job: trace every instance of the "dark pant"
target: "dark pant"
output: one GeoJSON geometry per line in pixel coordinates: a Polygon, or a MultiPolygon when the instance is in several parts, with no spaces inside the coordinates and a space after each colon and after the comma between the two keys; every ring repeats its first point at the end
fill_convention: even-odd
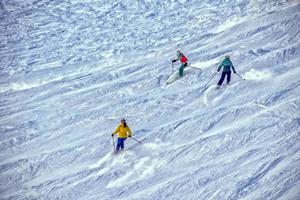
{"type": "Polygon", "coordinates": [[[221,78],[220,79],[218,83],[219,86],[221,86],[225,78],[226,75],[227,77],[227,84],[229,84],[231,79],[231,72],[222,72],[221,78]]]}
{"type": "Polygon", "coordinates": [[[124,148],[124,141],[127,139],[125,138],[118,138],[117,143],[116,151],[119,151],[121,147],[121,150],[125,149],[124,148]]]}
{"type": "Polygon", "coordinates": [[[187,63],[183,64],[182,63],[179,69],[179,76],[182,77],[183,76],[183,72],[186,67],[187,67],[187,63]]]}

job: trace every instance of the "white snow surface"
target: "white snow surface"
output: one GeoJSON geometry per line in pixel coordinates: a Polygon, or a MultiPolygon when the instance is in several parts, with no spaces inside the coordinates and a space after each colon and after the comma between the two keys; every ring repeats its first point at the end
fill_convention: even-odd
{"type": "MultiPolygon", "coordinates": [[[[300,200],[300,192],[300,2],[289,0],[120,0],[113,1],[78,0],[0,0],[0,9],[0,200],[7,200],[113,200],[240,200],[300,200]],[[143,141],[142,145],[131,139],[125,141],[126,151],[113,156],[111,134],[122,118],[126,118],[135,138],[143,141]],[[207,83],[217,69],[217,65],[227,53],[231,57],[237,71],[246,81],[233,74],[231,85],[225,85],[217,91],[215,86],[220,74],[207,83]],[[187,56],[191,67],[187,69],[184,77],[167,86],[166,81],[171,74],[171,60],[179,48],[187,56]]],[[[178,69],[178,63],[173,66],[178,69]]]]}

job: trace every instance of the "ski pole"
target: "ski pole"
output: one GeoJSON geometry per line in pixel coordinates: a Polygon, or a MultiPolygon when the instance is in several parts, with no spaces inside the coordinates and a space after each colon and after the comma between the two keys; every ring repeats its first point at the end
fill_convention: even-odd
{"type": "Polygon", "coordinates": [[[115,147],[114,136],[112,136],[112,140],[113,148],[113,152],[115,152],[115,147]]]}
{"type": "Polygon", "coordinates": [[[173,61],[172,63],[172,75],[173,73],[173,61]]]}
{"type": "Polygon", "coordinates": [[[209,80],[204,86],[205,88],[207,86],[217,73],[216,71],[209,80]]]}
{"type": "Polygon", "coordinates": [[[142,142],[131,136],[130,138],[141,144],[142,144],[142,142]]]}
{"type": "Polygon", "coordinates": [[[235,74],[243,80],[247,80],[243,77],[238,73],[235,74]]]}

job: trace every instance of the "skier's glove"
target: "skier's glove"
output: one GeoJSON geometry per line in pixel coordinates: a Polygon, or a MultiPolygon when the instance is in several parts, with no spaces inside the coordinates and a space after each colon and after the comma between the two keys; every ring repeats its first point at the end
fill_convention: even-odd
{"type": "Polygon", "coordinates": [[[233,72],[236,74],[236,71],[233,72]]]}
{"type": "Polygon", "coordinates": [[[112,137],[114,137],[114,134],[111,134],[112,137]]]}
{"type": "Polygon", "coordinates": [[[174,63],[178,60],[172,60],[172,63],[174,63]]]}
{"type": "Polygon", "coordinates": [[[219,72],[221,70],[219,69],[216,71],[219,72]]]}
{"type": "Polygon", "coordinates": [[[130,137],[131,137],[131,135],[127,136],[130,137]]]}

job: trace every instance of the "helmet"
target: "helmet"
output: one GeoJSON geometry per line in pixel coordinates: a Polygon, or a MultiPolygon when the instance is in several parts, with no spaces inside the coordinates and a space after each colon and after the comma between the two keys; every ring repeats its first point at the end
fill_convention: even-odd
{"type": "Polygon", "coordinates": [[[182,54],[179,49],[177,52],[177,54],[178,56],[182,54]]]}
{"type": "Polygon", "coordinates": [[[228,55],[226,55],[225,58],[227,58],[227,59],[231,57],[228,55]]]}
{"type": "Polygon", "coordinates": [[[125,122],[127,121],[123,118],[122,117],[121,122],[125,122]]]}

